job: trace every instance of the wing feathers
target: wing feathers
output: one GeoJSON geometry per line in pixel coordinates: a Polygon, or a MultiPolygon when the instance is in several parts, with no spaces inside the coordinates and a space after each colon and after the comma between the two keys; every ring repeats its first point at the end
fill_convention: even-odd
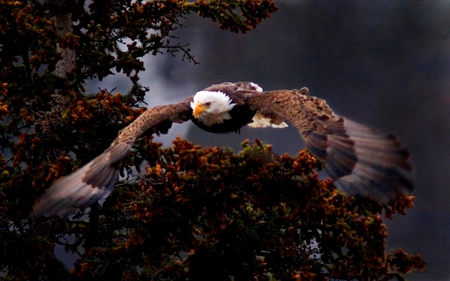
{"type": "Polygon", "coordinates": [[[328,149],[327,154],[328,155],[327,160],[326,167],[335,174],[335,177],[340,177],[351,173],[358,159],[355,154],[350,152],[346,147],[333,147],[328,149]]]}
{"type": "Polygon", "coordinates": [[[328,140],[326,135],[316,132],[314,132],[309,135],[309,140],[307,143],[307,148],[311,153],[312,154],[320,159],[325,159],[327,155],[327,152],[328,140]]]}
{"type": "Polygon", "coordinates": [[[110,162],[110,154],[113,149],[109,149],[103,153],[80,169],[68,176],[58,179],[44,194],[36,203],[32,214],[39,217],[43,216],[47,217],[60,216],[64,216],[75,212],[77,209],[85,207],[100,199],[108,196],[112,190],[119,177],[119,169],[110,162]]]}
{"type": "Polygon", "coordinates": [[[156,107],[146,111],[120,133],[119,137],[104,152],[87,164],[70,175],[59,179],[38,199],[33,209],[32,215],[42,217],[64,216],[75,212],[77,209],[86,207],[98,200],[106,198],[111,192],[119,178],[120,166],[120,162],[127,154],[136,139],[145,131],[151,129],[155,132],[167,132],[169,123],[173,121],[179,122],[188,120],[184,116],[190,116],[191,112],[189,105],[191,99],[187,99],[181,103],[156,107]]]}
{"type": "Polygon", "coordinates": [[[383,203],[387,203],[399,195],[412,191],[413,187],[411,178],[412,168],[409,158],[410,154],[393,135],[384,135],[375,130],[366,127],[350,120],[335,115],[325,101],[314,97],[305,95],[303,91],[293,90],[277,90],[247,97],[252,107],[268,114],[274,113],[290,122],[298,129],[304,140],[309,151],[315,156],[325,161],[325,168],[337,187],[351,195],[370,196],[383,203]]]}
{"type": "MultiPolygon", "coordinates": [[[[343,131],[338,131],[338,136],[334,135],[332,130],[327,132],[328,146],[325,159],[326,161],[325,167],[332,177],[336,186],[351,195],[371,196],[381,202],[386,203],[399,195],[412,191],[413,187],[411,177],[412,167],[409,161],[409,152],[403,148],[396,138],[391,135],[386,136],[347,119],[344,123],[345,135],[341,135],[343,131]]],[[[310,141],[308,137],[307,143],[310,141]]]]}

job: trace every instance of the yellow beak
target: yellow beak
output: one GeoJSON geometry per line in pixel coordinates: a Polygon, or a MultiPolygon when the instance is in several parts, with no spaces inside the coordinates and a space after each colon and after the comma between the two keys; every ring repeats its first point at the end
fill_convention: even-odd
{"type": "Polygon", "coordinates": [[[207,109],[208,108],[204,106],[200,103],[197,103],[195,106],[194,111],[193,109],[193,114],[195,118],[198,118],[198,115],[206,111],[207,109]]]}

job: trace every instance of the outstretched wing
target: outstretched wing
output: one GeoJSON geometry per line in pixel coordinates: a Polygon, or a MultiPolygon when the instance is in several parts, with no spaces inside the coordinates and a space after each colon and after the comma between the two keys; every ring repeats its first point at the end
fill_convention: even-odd
{"type": "Polygon", "coordinates": [[[191,97],[179,103],[168,105],[158,106],[147,110],[121,132],[108,149],[84,166],[68,176],[58,179],[38,200],[33,209],[32,215],[40,217],[43,216],[47,217],[62,216],[74,213],[77,209],[87,207],[96,201],[108,197],[115,185],[119,177],[120,165],[121,160],[124,158],[131,148],[135,140],[147,130],[153,130],[154,133],[166,133],[173,122],[180,123],[189,120],[192,113],[190,106],[191,97]]]}
{"type": "Polygon", "coordinates": [[[253,92],[246,96],[246,101],[251,108],[259,110],[262,114],[288,120],[298,129],[309,151],[315,156],[325,161],[325,169],[333,180],[335,185],[343,191],[350,195],[356,195],[369,196],[383,203],[387,203],[399,195],[412,191],[413,185],[411,178],[412,166],[409,160],[409,153],[393,135],[384,135],[377,131],[366,127],[350,120],[336,115],[324,100],[307,95],[307,87],[300,90],[283,90],[267,92],[259,94],[253,92]]]}

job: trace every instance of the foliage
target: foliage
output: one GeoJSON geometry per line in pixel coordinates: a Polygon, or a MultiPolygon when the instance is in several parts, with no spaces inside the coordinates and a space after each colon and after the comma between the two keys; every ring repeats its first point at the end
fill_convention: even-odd
{"type": "MultiPolygon", "coordinates": [[[[274,156],[269,145],[265,145],[257,140],[255,144],[243,143],[243,149],[238,155],[227,149],[203,148],[178,138],[174,142],[173,148],[161,148],[150,140],[142,146],[143,150],[138,153],[151,164],[144,175],[133,184],[127,183],[110,198],[98,214],[99,223],[94,236],[78,238],[93,247],[77,264],[72,273],[81,279],[90,278],[95,271],[95,277],[120,276],[128,280],[148,279],[153,280],[230,280],[230,276],[237,280],[325,280],[329,278],[368,280],[387,280],[398,274],[421,268],[425,265],[419,256],[410,256],[401,250],[385,255],[385,242],[387,233],[381,217],[382,207],[372,200],[347,197],[335,190],[330,180],[320,181],[314,169],[320,167],[321,163],[304,150],[295,158],[286,154],[278,158],[274,156]]],[[[403,211],[412,205],[412,198],[397,201],[397,209],[403,211]]]]}
{"type": "MultiPolygon", "coordinates": [[[[385,255],[386,228],[381,219],[382,207],[368,199],[345,197],[334,189],[330,181],[319,181],[314,168],[320,168],[320,163],[303,150],[295,159],[287,154],[279,158],[273,157],[269,145],[244,143],[243,151],[236,155],[225,149],[199,147],[179,139],[175,140],[173,148],[162,149],[147,136],[139,140],[123,164],[127,176],[102,206],[95,205],[71,218],[39,220],[28,216],[35,200],[55,179],[67,174],[89,161],[109,145],[119,131],[145,110],[139,107],[148,89],[139,84],[139,72],[144,69],[142,59],[147,54],[157,54],[165,50],[172,55],[180,51],[184,58],[196,62],[185,44],[172,43],[174,29],[182,27],[179,19],[192,12],[218,22],[219,28],[244,33],[252,29],[277,9],[272,0],[212,1],[199,0],[194,2],[167,0],[145,2],[120,0],[84,1],[0,1],[0,277],[6,280],[83,280],[97,277],[112,280],[120,279],[183,280],[229,280],[231,275],[236,280],[305,280],[333,278],[366,280],[373,279],[388,279],[425,266],[420,256],[411,256],[401,250],[385,255]],[[83,84],[88,79],[101,79],[115,71],[129,76],[134,85],[126,95],[113,94],[105,89],[89,96],[84,93],[83,84]],[[79,259],[69,272],[54,254],[55,245],[64,245],[66,252],[78,255],[79,259]],[[144,173],[136,173],[145,161],[149,164],[144,173]],[[60,66],[60,62],[67,58],[68,69],[60,66]]],[[[412,207],[412,198],[404,198],[383,209],[386,217],[412,207]]]]}

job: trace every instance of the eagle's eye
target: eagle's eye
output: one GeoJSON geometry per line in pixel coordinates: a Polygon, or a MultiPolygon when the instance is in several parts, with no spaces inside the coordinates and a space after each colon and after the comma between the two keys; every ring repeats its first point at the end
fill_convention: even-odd
{"type": "Polygon", "coordinates": [[[211,102],[206,102],[204,105],[208,107],[211,105],[211,102]]]}

